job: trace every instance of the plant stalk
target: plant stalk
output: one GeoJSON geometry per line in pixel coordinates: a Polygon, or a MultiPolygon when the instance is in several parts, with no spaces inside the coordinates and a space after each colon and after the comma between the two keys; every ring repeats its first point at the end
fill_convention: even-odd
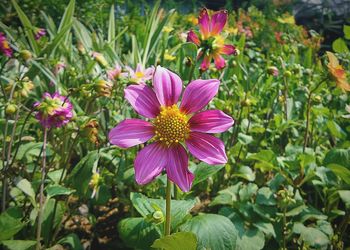
{"type": "Polygon", "coordinates": [[[44,131],[43,151],[43,159],[42,163],[41,176],[39,205],[39,210],[38,221],[36,239],[37,242],[36,249],[39,250],[41,249],[41,245],[40,241],[41,237],[41,233],[43,218],[43,213],[44,193],[44,186],[46,171],[46,154],[47,134],[47,129],[45,126],[44,131]]]}
{"type": "Polygon", "coordinates": [[[171,227],[171,192],[172,184],[168,177],[167,179],[166,196],[166,212],[165,229],[165,236],[170,235],[171,227]]]}

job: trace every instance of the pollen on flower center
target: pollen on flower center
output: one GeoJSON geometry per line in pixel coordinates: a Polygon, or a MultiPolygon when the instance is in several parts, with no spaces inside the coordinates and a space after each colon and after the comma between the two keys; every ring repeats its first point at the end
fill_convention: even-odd
{"type": "Polygon", "coordinates": [[[142,72],[136,72],[135,75],[137,78],[141,78],[144,77],[144,73],[142,72]]]}
{"type": "Polygon", "coordinates": [[[155,118],[153,122],[155,129],[155,135],[156,133],[155,139],[164,142],[167,146],[174,143],[178,143],[185,140],[189,134],[189,128],[188,119],[186,115],[182,113],[176,105],[168,107],[161,107],[161,111],[159,115],[155,118]]]}

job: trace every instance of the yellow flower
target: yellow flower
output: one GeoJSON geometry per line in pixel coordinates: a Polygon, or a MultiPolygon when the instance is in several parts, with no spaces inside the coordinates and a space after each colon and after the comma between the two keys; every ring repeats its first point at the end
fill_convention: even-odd
{"type": "Polygon", "coordinates": [[[328,65],[327,65],[329,72],[336,82],[337,86],[343,90],[344,91],[350,91],[350,86],[347,80],[346,72],[341,65],[340,65],[338,60],[334,54],[330,52],[326,52],[328,57],[329,61],[328,65]]]}
{"type": "Polygon", "coordinates": [[[189,15],[187,19],[187,21],[194,25],[197,25],[198,24],[198,20],[196,16],[192,15],[189,15]]]}
{"type": "Polygon", "coordinates": [[[174,28],[170,26],[164,26],[163,30],[165,33],[169,33],[174,30],[174,28]]]}
{"type": "Polygon", "coordinates": [[[169,50],[166,50],[164,55],[164,59],[167,61],[173,61],[177,58],[176,57],[172,55],[167,51],[169,50]]]}

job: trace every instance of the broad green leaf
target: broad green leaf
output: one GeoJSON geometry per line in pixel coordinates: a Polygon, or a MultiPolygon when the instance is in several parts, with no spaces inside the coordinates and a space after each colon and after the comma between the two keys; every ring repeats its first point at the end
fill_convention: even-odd
{"type": "Polygon", "coordinates": [[[46,192],[48,196],[53,197],[59,195],[69,195],[75,191],[73,190],[60,185],[56,184],[57,185],[51,185],[46,188],[46,192]]]}
{"type": "Polygon", "coordinates": [[[253,154],[252,154],[247,158],[249,159],[258,161],[259,162],[255,164],[255,167],[260,169],[263,171],[271,170],[277,168],[277,162],[276,157],[273,151],[269,150],[261,150],[260,152],[253,154]]]}
{"type": "Polygon", "coordinates": [[[326,234],[325,234],[321,231],[315,228],[310,227],[306,227],[302,224],[298,222],[294,224],[293,230],[296,234],[300,234],[300,238],[306,243],[310,246],[319,249],[327,249],[327,247],[330,242],[326,234]]]}
{"type": "Polygon", "coordinates": [[[350,40],[350,26],[348,25],[344,25],[343,27],[344,37],[349,40],[350,40]]]}
{"type": "Polygon", "coordinates": [[[193,182],[192,187],[201,182],[205,180],[209,177],[211,176],[222,169],[225,166],[223,165],[210,165],[203,162],[201,162],[201,163],[197,165],[194,171],[195,178],[193,182]]]}
{"type": "Polygon", "coordinates": [[[187,250],[196,250],[197,248],[197,240],[196,235],[190,232],[180,232],[167,236],[166,236],[160,239],[158,239],[153,243],[151,247],[154,248],[168,250],[182,250],[180,249],[187,250]]]}
{"type": "MultiPolygon", "coordinates": [[[[155,206],[161,210],[165,216],[166,212],[166,205],[164,199],[152,199],[145,196],[139,193],[130,193],[130,200],[132,201],[133,205],[138,212],[145,218],[150,214],[156,211],[155,206]]],[[[182,223],[185,217],[189,215],[189,211],[193,208],[196,203],[196,200],[171,200],[171,228],[174,229],[180,224],[182,223]]]]}
{"type": "Polygon", "coordinates": [[[71,249],[78,250],[84,250],[83,246],[81,244],[79,237],[75,234],[70,234],[66,236],[58,241],[57,243],[64,245],[70,245],[71,247],[71,249]]]}
{"type": "Polygon", "coordinates": [[[154,224],[148,222],[143,218],[128,218],[121,220],[118,224],[118,229],[119,235],[126,245],[132,248],[143,249],[149,249],[153,242],[160,237],[160,233],[154,224]]]}
{"type": "Polygon", "coordinates": [[[24,193],[28,196],[33,206],[36,206],[35,192],[30,182],[26,179],[21,179],[19,176],[15,181],[17,187],[24,193]]]}
{"type": "Polygon", "coordinates": [[[330,120],[328,121],[327,122],[327,126],[332,135],[337,138],[341,139],[346,138],[346,134],[342,129],[335,121],[331,120],[330,120]]]}
{"type": "Polygon", "coordinates": [[[248,181],[254,181],[256,177],[256,176],[252,169],[248,166],[241,166],[236,172],[235,170],[233,176],[235,176],[243,178],[247,180],[248,181]]]}
{"type": "Polygon", "coordinates": [[[54,231],[56,227],[61,224],[62,218],[64,214],[66,209],[65,204],[63,201],[56,201],[53,199],[47,199],[44,205],[43,223],[42,226],[42,237],[44,238],[45,242],[48,242],[52,235],[53,231],[50,231],[53,229],[54,231]],[[54,216],[55,213],[55,218],[54,216]]]}
{"type": "Polygon", "coordinates": [[[349,169],[337,164],[335,164],[331,163],[333,164],[328,164],[328,168],[330,169],[339,177],[346,183],[350,185],[350,171],[349,169]]]}
{"type": "Polygon", "coordinates": [[[246,145],[250,144],[253,140],[253,137],[252,136],[241,133],[239,133],[238,136],[238,140],[241,144],[246,145]]]}
{"type": "Polygon", "coordinates": [[[350,208],[350,190],[339,190],[338,192],[340,197],[345,204],[347,208],[350,208]]]}
{"type": "Polygon", "coordinates": [[[257,203],[261,205],[265,205],[270,206],[276,205],[276,198],[274,197],[274,193],[270,190],[271,189],[267,187],[263,187],[258,190],[256,198],[256,203],[257,203]]]}
{"type": "Polygon", "coordinates": [[[1,244],[3,244],[7,249],[12,250],[25,250],[34,249],[35,244],[36,246],[36,241],[28,240],[5,240],[7,241],[2,241],[1,244]]]}
{"type": "Polygon", "coordinates": [[[200,214],[200,215],[193,217],[180,227],[181,231],[192,232],[196,234],[198,243],[197,249],[214,249],[216,250],[237,249],[237,232],[234,226],[231,221],[227,218],[223,216],[215,214],[200,214]]]}
{"type": "Polygon", "coordinates": [[[344,167],[350,168],[350,164],[349,166],[350,160],[350,149],[330,149],[332,150],[328,151],[323,161],[323,163],[326,167],[327,166],[332,163],[343,166],[344,167]]]}
{"type": "Polygon", "coordinates": [[[342,38],[339,38],[334,41],[333,40],[332,46],[333,50],[338,53],[348,53],[349,51],[349,50],[345,42],[342,38]]]}
{"type": "Polygon", "coordinates": [[[0,241],[10,239],[22,229],[25,225],[25,224],[21,222],[21,218],[18,218],[18,216],[16,216],[10,212],[14,209],[8,209],[8,210],[0,214],[0,241]]]}

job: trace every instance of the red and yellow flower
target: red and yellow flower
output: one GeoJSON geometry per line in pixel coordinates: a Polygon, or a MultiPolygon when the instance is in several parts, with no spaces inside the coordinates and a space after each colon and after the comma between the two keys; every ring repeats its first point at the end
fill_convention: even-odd
{"type": "Polygon", "coordinates": [[[334,54],[330,52],[326,52],[329,60],[329,62],[327,66],[330,74],[335,81],[337,86],[343,90],[344,91],[350,91],[350,86],[348,82],[347,81],[347,77],[346,72],[342,66],[340,65],[338,60],[334,54]]]}
{"type": "Polygon", "coordinates": [[[213,59],[217,69],[223,69],[226,65],[225,59],[221,55],[229,55],[237,53],[236,49],[233,45],[229,45],[225,44],[225,38],[222,36],[220,34],[226,24],[228,15],[226,10],[219,11],[209,16],[207,9],[202,9],[199,15],[198,19],[198,23],[200,31],[200,37],[192,30],[190,30],[187,37],[187,41],[191,42],[195,44],[199,47],[198,55],[198,59],[202,60],[200,68],[204,71],[208,69],[211,62],[213,59]]]}

